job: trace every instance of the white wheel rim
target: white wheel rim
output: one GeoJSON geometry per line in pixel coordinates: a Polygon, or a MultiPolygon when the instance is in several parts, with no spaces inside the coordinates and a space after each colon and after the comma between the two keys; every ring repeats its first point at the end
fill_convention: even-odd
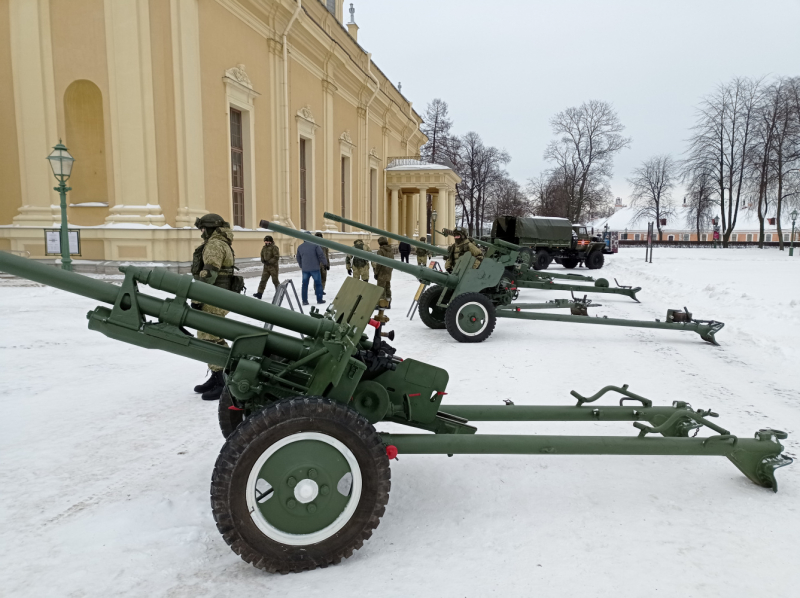
{"type": "MultiPolygon", "coordinates": [[[[271,539],[283,544],[296,546],[316,544],[330,538],[344,527],[353,515],[359,503],[362,489],[362,477],[358,463],[352,452],[340,441],[330,436],[314,432],[303,432],[286,437],[271,445],[259,458],[253,466],[249,475],[246,487],[246,499],[248,510],[253,521],[261,532],[271,539]],[[306,440],[314,440],[328,444],[339,452],[346,459],[352,474],[352,484],[349,499],[344,509],[333,523],[320,530],[307,534],[293,534],[285,532],[275,527],[266,520],[258,507],[256,499],[256,485],[262,468],[268,459],[280,449],[292,443],[306,440]]],[[[310,488],[313,495],[316,485],[312,480],[307,480],[315,486],[310,488]]]]}
{"type": "Polygon", "coordinates": [[[461,306],[459,308],[456,313],[456,323],[460,332],[466,336],[476,336],[482,333],[487,327],[489,319],[489,315],[484,305],[478,302],[474,301],[472,302],[468,302],[461,306]],[[483,325],[476,331],[472,332],[468,332],[462,329],[458,324],[462,311],[469,306],[478,306],[484,314],[483,325]]]}

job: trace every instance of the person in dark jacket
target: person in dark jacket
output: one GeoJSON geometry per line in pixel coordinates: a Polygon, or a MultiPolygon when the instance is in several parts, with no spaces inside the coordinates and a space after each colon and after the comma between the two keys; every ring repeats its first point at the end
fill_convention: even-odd
{"type": "Polygon", "coordinates": [[[324,303],[323,296],[323,292],[320,271],[321,266],[328,265],[321,247],[305,240],[298,248],[296,254],[297,262],[302,271],[302,288],[301,295],[303,304],[308,306],[308,287],[310,278],[314,279],[314,288],[318,304],[324,303]]]}
{"type": "Polygon", "coordinates": [[[398,248],[401,258],[401,262],[409,263],[409,256],[411,251],[411,247],[408,243],[404,242],[400,242],[398,248]]]}

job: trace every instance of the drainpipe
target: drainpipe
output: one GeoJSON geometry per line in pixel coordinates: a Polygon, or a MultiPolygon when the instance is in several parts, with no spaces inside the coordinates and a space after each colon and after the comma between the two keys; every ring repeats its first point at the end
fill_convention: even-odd
{"type": "Polygon", "coordinates": [[[288,91],[288,61],[287,36],[290,30],[302,9],[302,0],[297,0],[297,6],[290,19],[285,30],[282,35],[283,75],[282,83],[283,87],[284,115],[284,201],[285,221],[288,226],[294,226],[291,221],[290,166],[289,168],[290,148],[290,139],[288,91]]]}
{"type": "MultiPolygon", "coordinates": [[[[374,92],[366,104],[365,125],[365,132],[364,153],[365,157],[364,186],[365,193],[363,197],[367,197],[370,204],[366,214],[368,215],[372,212],[372,198],[369,193],[370,183],[369,144],[369,108],[376,96],[380,88],[378,79],[371,73],[371,53],[367,53],[368,58],[367,69],[367,74],[373,81],[376,87],[374,92]]],[[[370,221],[369,224],[373,225],[374,223],[370,221]]],[[[378,191],[376,188],[376,195],[378,191]]]]}

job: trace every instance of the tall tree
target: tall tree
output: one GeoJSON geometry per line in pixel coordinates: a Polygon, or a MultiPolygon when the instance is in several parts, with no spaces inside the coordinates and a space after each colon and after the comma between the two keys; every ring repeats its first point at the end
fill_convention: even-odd
{"type": "Polygon", "coordinates": [[[709,172],[702,170],[683,169],[681,178],[686,187],[688,199],[686,217],[686,225],[695,228],[698,242],[701,238],[701,230],[707,230],[713,218],[714,202],[712,195],[714,182],[709,172]]]}
{"type": "Polygon", "coordinates": [[[756,119],[756,111],[762,91],[761,81],[744,78],[735,78],[730,82],[719,86],[715,92],[703,100],[698,110],[698,115],[690,142],[689,155],[686,161],[688,168],[707,171],[713,177],[715,184],[715,198],[720,208],[723,231],[723,246],[727,246],[735,226],[747,177],[750,173],[748,158],[752,153],[753,131],[756,119]]]}
{"type": "Polygon", "coordinates": [[[511,178],[507,173],[502,172],[489,188],[486,212],[488,217],[487,222],[493,222],[497,217],[506,216],[525,217],[531,215],[531,202],[524,192],[519,183],[511,178]]]}
{"type": "Polygon", "coordinates": [[[446,155],[445,150],[449,139],[452,122],[448,115],[449,109],[447,102],[437,98],[427,104],[420,129],[428,138],[428,142],[421,149],[421,158],[425,161],[431,163],[439,163],[446,155]]]}
{"type": "Polygon", "coordinates": [[[775,186],[776,196],[776,204],[777,230],[779,238],[779,248],[783,250],[783,236],[781,226],[781,214],[786,203],[796,203],[799,191],[797,183],[800,164],[800,123],[795,113],[797,106],[794,100],[791,88],[787,81],[780,80],[776,92],[778,96],[778,115],[776,127],[772,140],[772,153],[771,168],[775,186]]]}
{"type": "Polygon", "coordinates": [[[610,193],[605,197],[601,190],[606,189],[613,169],[613,160],[617,153],[630,144],[630,139],[623,136],[624,127],[610,104],[602,101],[592,100],[577,107],[571,107],[555,115],[551,120],[552,131],[558,138],[550,142],[544,154],[545,159],[554,164],[550,174],[560,184],[568,200],[567,211],[562,215],[577,223],[600,206],[592,206],[592,201],[608,200],[610,193]]]}
{"type": "Polygon", "coordinates": [[[632,187],[631,205],[636,208],[634,220],[646,219],[654,219],[657,227],[659,241],[662,241],[662,219],[667,219],[675,216],[675,209],[671,194],[676,182],[677,165],[669,154],[654,156],[646,160],[633,171],[632,177],[627,180],[632,187]]]}

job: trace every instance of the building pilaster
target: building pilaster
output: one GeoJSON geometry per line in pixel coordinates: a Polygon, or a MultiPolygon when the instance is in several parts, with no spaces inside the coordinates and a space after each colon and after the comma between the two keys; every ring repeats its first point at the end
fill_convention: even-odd
{"type": "MultiPolygon", "coordinates": [[[[334,128],[334,95],[338,88],[330,79],[322,80],[324,114],[323,115],[323,158],[324,162],[323,199],[324,210],[330,213],[335,213],[334,206],[334,201],[336,190],[335,175],[338,170],[336,166],[336,159],[337,155],[335,143],[334,128]]],[[[330,231],[338,231],[339,227],[333,221],[324,220],[323,225],[324,229],[330,231]]]]}

